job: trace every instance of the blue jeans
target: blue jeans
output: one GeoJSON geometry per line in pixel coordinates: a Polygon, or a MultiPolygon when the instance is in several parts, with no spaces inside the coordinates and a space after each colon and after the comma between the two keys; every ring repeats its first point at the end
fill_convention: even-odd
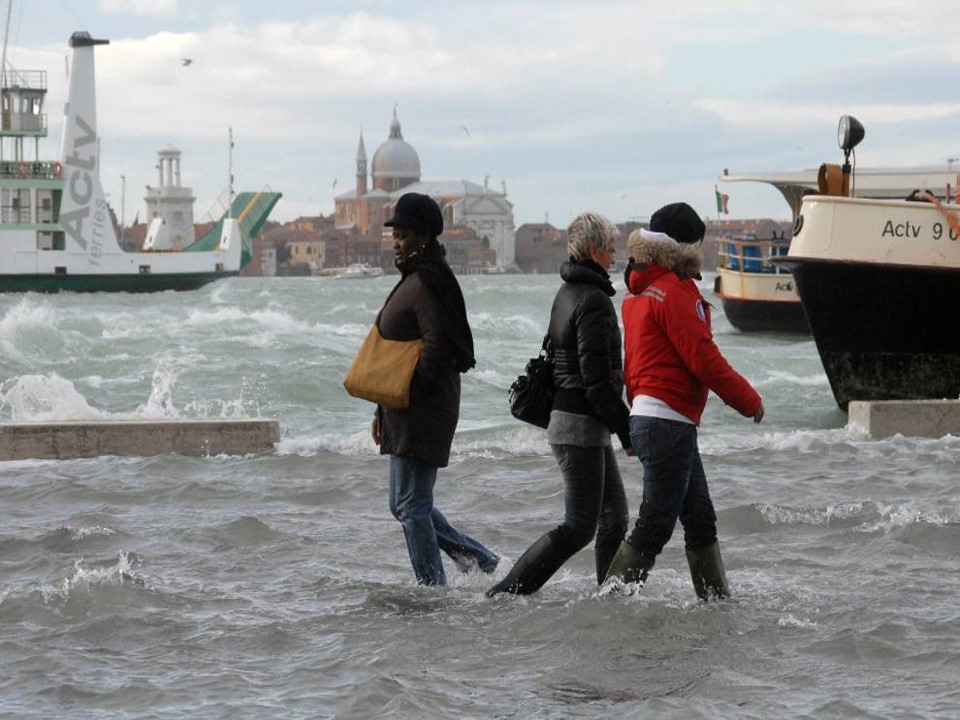
{"type": "Polygon", "coordinates": [[[481,543],[457,531],[433,504],[433,491],[438,469],[413,457],[390,455],[390,489],[389,502],[391,513],[402,524],[410,558],[418,583],[424,585],[446,585],[446,578],[439,552],[443,549],[464,571],[475,565],[482,571],[492,572],[500,559],[481,543]]]}
{"type": "Polygon", "coordinates": [[[638,519],[626,542],[642,554],[654,557],[660,553],[672,534],[678,518],[683,526],[686,549],[699,549],[713,545],[717,540],[716,518],[697,444],[697,429],[695,425],[676,421],[642,416],[630,416],[631,442],[643,466],[643,490],[638,519]]]}

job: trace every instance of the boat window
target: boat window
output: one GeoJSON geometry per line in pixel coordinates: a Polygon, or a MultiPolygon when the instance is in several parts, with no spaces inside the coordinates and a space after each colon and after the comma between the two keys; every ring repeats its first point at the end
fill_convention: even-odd
{"type": "Polygon", "coordinates": [[[36,190],[37,223],[57,223],[59,220],[59,215],[62,192],[61,190],[43,189],[36,190]]]}
{"type": "Polygon", "coordinates": [[[16,224],[28,223],[31,221],[30,192],[27,188],[3,188],[0,192],[0,222],[16,224]]]}
{"type": "Polygon", "coordinates": [[[63,251],[65,248],[65,235],[63,231],[37,231],[37,249],[43,251],[63,251]]]}
{"type": "Polygon", "coordinates": [[[65,248],[65,237],[63,231],[37,231],[37,249],[43,251],[63,251],[65,248]]]}

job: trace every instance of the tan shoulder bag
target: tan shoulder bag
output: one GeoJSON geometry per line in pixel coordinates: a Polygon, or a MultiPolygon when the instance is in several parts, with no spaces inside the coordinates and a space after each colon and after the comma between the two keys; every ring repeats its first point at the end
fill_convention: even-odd
{"type": "Polygon", "coordinates": [[[343,381],[344,387],[350,395],[376,403],[384,407],[394,409],[406,409],[409,405],[410,386],[423,343],[422,337],[411,341],[396,341],[384,339],[380,333],[375,321],[352,363],[343,381]]]}

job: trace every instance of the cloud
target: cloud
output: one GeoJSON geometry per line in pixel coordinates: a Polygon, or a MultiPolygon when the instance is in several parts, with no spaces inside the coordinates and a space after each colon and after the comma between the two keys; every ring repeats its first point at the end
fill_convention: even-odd
{"type": "Polygon", "coordinates": [[[172,17],[178,15],[178,0],[99,0],[99,10],[105,14],[172,17]]]}
{"type": "MultiPolygon", "coordinates": [[[[838,115],[851,112],[867,125],[866,155],[903,162],[960,154],[951,144],[960,108],[960,52],[941,13],[922,13],[905,0],[877,0],[866,14],[859,0],[816,0],[771,6],[767,0],[705,1],[666,4],[635,0],[588,3],[577,0],[553,0],[547,13],[541,3],[506,0],[469,3],[353,1],[349,2],[263,4],[242,14],[223,4],[101,0],[101,13],[110,13],[111,44],[97,48],[98,111],[106,169],[125,169],[129,188],[154,181],[152,167],[156,149],[171,143],[184,151],[184,180],[201,197],[219,192],[228,126],[235,128],[237,184],[247,189],[267,183],[286,194],[277,217],[308,207],[332,210],[332,179],[352,177],[359,130],[362,124],[369,157],[385,138],[395,102],[406,139],[419,151],[425,179],[506,180],[519,222],[542,219],[547,211],[557,223],[590,205],[617,218],[688,195],[713,200],[712,189],[720,170],[792,170],[835,159],[838,115]],[[179,11],[195,17],[121,23],[122,15],[179,11]]],[[[60,107],[64,45],[59,42],[40,65],[49,71],[48,111],[60,107]]],[[[737,187],[737,208],[748,206],[737,187]]],[[[51,113],[51,135],[60,120],[51,113]]]]}
{"type": "MultiPolygon", "coordinates": [[[[741,127],[763,127],[772,125],[806,127],[813,121],[818,123],[836,121],[848,111],[842,104],[824,105],[794,105],[774,103],[742,102],[719,99],[704,99],[697,102],[700,107],[717,114],[724,122],[741,127]]],[[[921,105],[875,105],[861,104],[856,106],[857,118],[870,119],[873,123],[904,123],[960,115],[960,102],[921,105]]]]}
{"type": "MultiPolygon", "coordinates": [[[[635,56],[601,44],[587,33],[574,43],[536,33],[520,44],[492,35],[459,43],[432,24],[359,12],[341,16],[318,16],[299,22],[269,22],[254,26],[220,25],[193,32],[164,32],[133,40],[118,39],[99,51],[98,80],[102,107],[136,115],[138,122],[125,121],[116,131],[151,135],[160,128],[163,107],[174,101],[195,133],[209,134],[222,123],[219,116],[244,116],[267,137],[292,137],[314,128],[333,104],[342,109],[378,96],[387,105],[400,101],[405,107],[444,98],[467,106],[497,104],[501,113],[504,108],[529,110],[541,102],[563,103],[560,92],[575,98],[576,89],[613,92],[625,83],[642,87],[642,78],[655,76],[663,61],[653,49],[635,56]],[[194,60],[188,68],[181,68],[183,56],[194,60]]],[[[523,113],[510,112],[512,123],[524,123],[523,113]]]]}

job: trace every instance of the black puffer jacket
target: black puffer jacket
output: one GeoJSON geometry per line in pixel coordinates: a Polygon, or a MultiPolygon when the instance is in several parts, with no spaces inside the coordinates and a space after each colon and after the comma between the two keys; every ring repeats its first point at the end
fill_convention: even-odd
{"type": "Polygon", "coordinates": [[[622,340],[615,309],[610,299],[615,293],[607,273],[592,261],[570,261],[562,264],[560,274],[564,282],[554,299],[549,326],[549,333],[554,349],[554,382],[557,389],[553,409],[588,415],[598,419],[619,438],[624,448],[629,448],[629,410],[622,397],[624,383],[622,359],[622,340]]]}

